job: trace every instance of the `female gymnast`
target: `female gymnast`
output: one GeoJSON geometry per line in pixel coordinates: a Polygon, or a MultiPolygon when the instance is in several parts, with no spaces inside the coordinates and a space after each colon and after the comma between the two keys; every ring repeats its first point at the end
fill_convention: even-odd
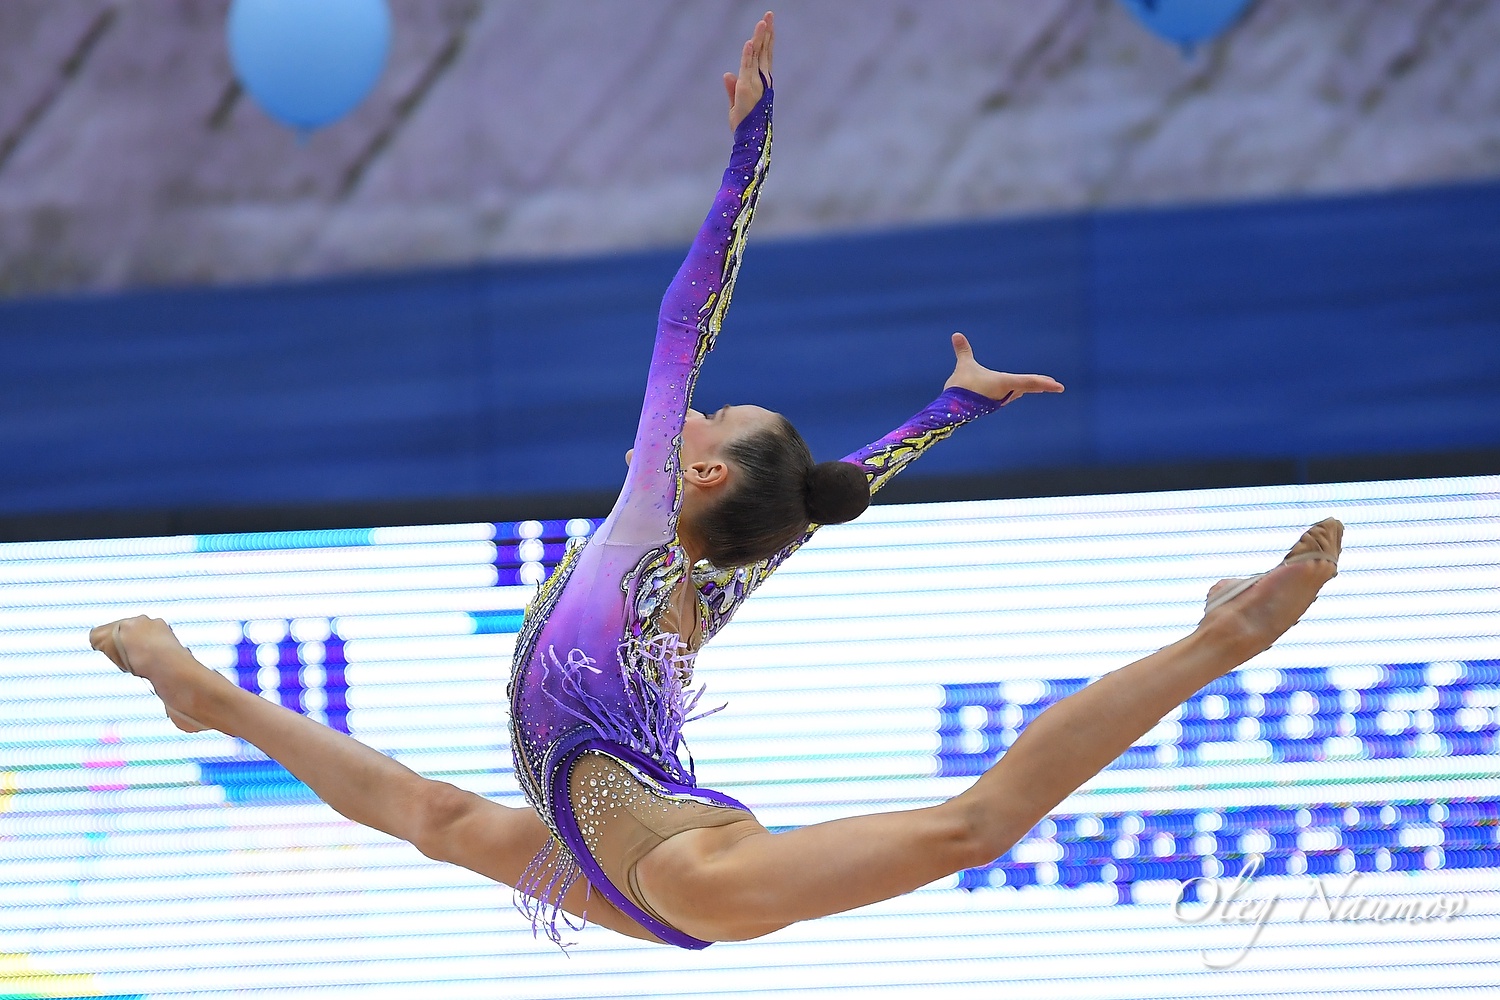
{"type": "Polygon", "coordinates": [[[969,790],[936,806],[849,818],[772,834],[737,800],[699,784],[682,754],[680,727],[694,716],[691,660],[747,596],[822,523],[846,522],[867,508],[871,492],[953,429],[1028,393],[1063,391],[1046,376],[1006,374],[980,366],[962,335],[952,337],[957,364],[940,397],[897,430],[842,461],[813,465],[806,445],[782,416],[754,406],[728,406],[709,416],[687,408],[698,370],[720,330],[767,165],[771,140],[773,16],[767,12],[744,46],[738,74],[725,74],[734,150],[713,208],[663,301],[645,398],[624,488],[609,517],[587,543],[572,548],[530,604],[517,643],[509,692],[515,772],[531,808],[511,808],[417,773],[348,737],[262,699],[198,663],[161,620],[139,617],[95,628],[90,641],[122,669],[149,680],[173,722],[186,731],[213,729],[247,740],[278,761],[344,816],[413,843],[422,853],[512,885],[534,925],[559,942],[570,913],[636,938],[691,948],[761,936],[790,924],[891,898],[1002,855],[1055,806],[1204,685],[1263,650],[1298,620],[1336,569],[1343,526],[1330,518],[1304,533],[1281,566],[1255,579],[1221,582],[1210,589],[1204,618],[1189,636],[1086,687],[1045,711],[969,790]]]}

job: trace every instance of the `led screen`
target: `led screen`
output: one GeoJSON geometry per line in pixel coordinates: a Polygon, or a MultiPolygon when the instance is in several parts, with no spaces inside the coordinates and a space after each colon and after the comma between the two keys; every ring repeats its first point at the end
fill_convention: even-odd
{"type": "Polygon", "coordinates": [[[938,995],[957,997],[1493,996],[1500,985],[1500,727],[1500,477],[874,507],[855,524],[826,529],[771,579],[697,662],[706,703],[729,706],[687,729],[700,780],[749,803],[772,829],[936,802],[965,788],[1040,712],[1097,676],[1187,634],[1214,579],[1269,569],[1305,525],[1332,514],[1348,525],[1342,570],[1304,620],[1277,646],[1193,697],[996,862],[877,906],[693,954],[585,928],[564,955],[514,911],[510,890],[341,819],[278,766],[232,737],[175,731],[146,686],[86,648],[89,626],[139,612],[166,618],[201,659],[247,689],[348,733],[424,772],[519,806],[506,738],[504,687],[522,608],[569,540],[598,526],[588,519],[0,545],[0,996],[482,997],[938,995]]]}

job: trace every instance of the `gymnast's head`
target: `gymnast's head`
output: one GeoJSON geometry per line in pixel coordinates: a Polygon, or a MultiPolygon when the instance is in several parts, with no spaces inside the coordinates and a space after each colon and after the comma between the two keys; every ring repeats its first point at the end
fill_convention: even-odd
{"type": "Polygon", "coordinates": [[[867,480],[860,467],[844,462],[815,463],[804,439],[784,416],[755,405],[732,405],[706,415],[690,409],[684,425],[679,460],[685,488],[677,532],[690,553],[723,568],[746,565],[769,557],[804,534],[810,523],[835,524],[853,520],[869,506],[870,496],[867,480]]]}

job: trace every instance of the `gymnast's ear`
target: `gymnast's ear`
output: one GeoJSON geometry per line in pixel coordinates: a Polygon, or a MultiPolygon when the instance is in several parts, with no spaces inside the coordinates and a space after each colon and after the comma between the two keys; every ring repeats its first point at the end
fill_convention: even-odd
{"type": "Polygon", "coordinates": [[[720,459],[713,459],[696,462],[683,468],[682,472],[685,482],[698,488],[712,490],[726,485],[729,478],[729,469],[726,463],[720,459]]]}

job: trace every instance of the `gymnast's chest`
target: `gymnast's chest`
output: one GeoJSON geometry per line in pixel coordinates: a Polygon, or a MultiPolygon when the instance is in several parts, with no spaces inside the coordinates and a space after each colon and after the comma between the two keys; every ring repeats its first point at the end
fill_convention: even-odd
{"type": "Polygon", "coordinates": [[[703,641],[703,600],[695,585],[688,558],[682,548],[674,544],[647,553],[626,577],[622,585],[626,598],[626,619],[623,639],[649,640],[666,634],[675,634],[689,651],[696,651],[703,641]]]}

